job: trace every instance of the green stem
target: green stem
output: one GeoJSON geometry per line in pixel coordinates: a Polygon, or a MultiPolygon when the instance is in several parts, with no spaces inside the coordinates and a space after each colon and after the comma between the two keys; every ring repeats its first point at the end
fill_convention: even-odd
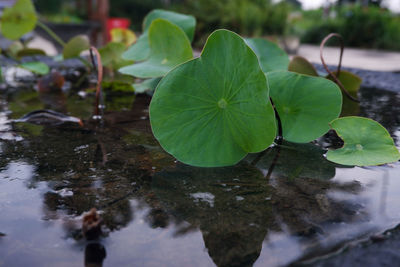
{"type": "Polygon", "coordinates": [[[53,31],[47,26],[43,23],[39,21],[37,21],[37,26],[41,27],[41,28],[47,33],[57,42],[63,47],[67,44],[53,31]]]}

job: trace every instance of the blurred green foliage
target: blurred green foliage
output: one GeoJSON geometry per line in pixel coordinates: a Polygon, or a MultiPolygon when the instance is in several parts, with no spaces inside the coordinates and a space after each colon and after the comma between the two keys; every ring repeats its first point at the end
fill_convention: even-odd
{"type": "Polygon", "coordinates": [[[322,19],[323,15],[322,9],[314,11],[303,12],[303,17],[302,22],[296,26],[303,29],[302,42],[319,44],[323,38],[328,34],[332,32],[336,32],[342,35],[347,46],[367,48],[385,49],[392,50],[400,50],[400,17],[393,14],[386,10],[375,7],[363,8],[359,6],[355,5],[356,6],[344,7],[337,11],[337,15],[333,18],[322,19]]]}
{"type": "Polygon", "coordinates": [[[33,0],[34,4],[38,13],[44,18],[48,21],[55,23],[82,23],[87,16],[84,8],[77,8],[77,1],[73,0],[33,0]]]}
{"type": "Polygon", "coordinates": [[[183,5],[176,6],[177,11],[195,16],[198,22],[196,37],[204,41],[203,36],[208,36],[214,29],[223,28],[231,30],[243,36],[279,35],[285,33],[286,21],[291,7],[286,2],[274,3],[270,0],[221,0],[217,1],[213,0],[185,0],[183,5]]]}

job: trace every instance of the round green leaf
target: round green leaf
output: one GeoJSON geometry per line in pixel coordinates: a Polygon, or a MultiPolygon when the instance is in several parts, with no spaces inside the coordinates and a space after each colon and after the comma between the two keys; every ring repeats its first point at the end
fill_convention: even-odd
{"type": "Polygon", "coordinates": [[[270,88],[270,94],[281,120],[282,126],[283,137],[288,141],[299,143],[306,143],[316,139],[324,134],[330,129],[329,122],[338,117],[340,113],[342,104],[342,96],[339,88],[335,83],[323,78],[313,77],[285,71],[279,71],[275,72],[266,73],[270,88]]]}
{"type": "Polygon", "coordinates": [[[149,31],[149,35],[151,54],[148,60],[129,66],[124,67],[119,70],[121,73],[130,75],[141,78],[151,78],[163,76],[177,65],[192,58],[193,54],[190,42],[185,33],[176,25],[163,19],[156,19],[151,25],[149,31]]]}
{"type": "Polygon", "coordinates": [[[316,70],[312,64],[306,59],[303,57],[299,56],[295,56],[290,62],[288,68],[289,71],[294,72],[301,74],[318,77],[319,76],[316,70]]]}
{"type": "Polygon", "coordinates": [[[20,64],[19,67],[23,68],[37,74],[44,75],[48,73],[49,73],[50,69],[48,65],[44,63],[34,61],[36,62],[28,62],[20,64]]]}
{"type": "Polygon", "coordinates": [[[194,32],[196,24],[196,19],[192,16],[169,11],[156,9],[150,12],[145,18],[143,24],[143,30],[142,34],[135,44],[130,47],[123,55],[123,58],[138,61],[142,61],[146,59],[150,56],[150,47],[148,37],[148,31],[152,22],[157,19],[165,19],[181,28],[186,34],[190,41],[192,41],[194,36],[194,32]]]}
{"type": "Polygon", "coordinates": [[[84,35],[77,35],[69,40],[67,44],[65,46],[63,50],[63,55],[64,59],[79,57],[79,56],[81,52],[90,48],[90,43],[88,38],[84,35]]]}
{"type": "Polygon", "coordinates": [[[13,40],[19,39],[23,35],[33,30],[36,26],[37,18],[35,10],[31,0],[17,0],[13,7],[5,9],[2,15],[1,20],[1,26],[2,34],[7,38],[13,40]]]}
{"type": "Polygon", "coordinates": [[[243,158],[248,152],[258,152],[264,150],[273,142],[276,132],[276,124],[273,108],[269,101],[269,91],[265,76],[260,67],[257,57],[240,36],[227,30],[216,30],[208,39],[201,56],[178,66],[164,77],[159,84],[152,99],[150,106],[150,120],[153,132],[163,148],[179,160],[187,164],[206,167],[233,165],[243,158]]]}
{"type": "Polygon", "coordinates": [[[281,49],[278,45],[270,41],[264,39],[258,38],[251,38],[249,39],[245,39],[246,43],[251,47],[257,56],[259,60],[261,67],[264,72],[267,72],[281,70],[287,70],[289,62],[289,58],[285,51],[281,49]]]}
{"type": "Polygon", "coordinates": [[[336,119],[331,122],[331,126],[344,141],[344,146],[340,149],[328,151],[327,155],[327,159],[333,162],[345,165],[370,166],[394,162],[400,159],[400,154],[393,141],[386,129],[376,121],[366,118],[353,116],[336,119]]]}

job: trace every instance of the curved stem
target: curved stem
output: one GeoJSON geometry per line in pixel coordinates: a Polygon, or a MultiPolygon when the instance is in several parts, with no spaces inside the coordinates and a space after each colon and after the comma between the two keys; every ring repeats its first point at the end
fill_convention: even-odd
{"type": "Polygon", "coordinates": [[[340,75],[342,60],[344,49],[344,43],[343,39],[341,35],[336,33],[331,33],[322,40],[320,47],[320,58],[324,68],[328,73],[330,77],[332,77],[334,81],[341,89],[346,96],[353,101],[359,103],[360,101],[352,96],[351,95],[345,88],[338,78],[336,78],[340,75]],[[335,37],[339,39],[340,43],[340,56],[338,65],[337,70],[337,76],[332,72],[329,69],[326,63],[325,62],[323,55],[323,50],[328,40],[332,38],[333,37],[335,37]]]}
{"type": "Polygon", "coordinates": [[[41,27],[44,31],[48,34],[58,43],[63,47],[67,44],[53,31],[47,26],[45,24],[38,20],[37,22],[37,26],[41,27]]]}
{"type": "Polygon", "coordinates": [[[101,60],[101,57],[98,51],[95,47],[91,46],[90,49],[90,54],[94,70],[97,71],[97,76],[96,93],[95,106],[95,110],[94,115],[98,116],[99,114],[99,107],[101,95],[101,84],[103,77],[103,68],[101,60]],[[95,55],[97,62],[97,66],[94,58],[93,51],[95,55]]]}

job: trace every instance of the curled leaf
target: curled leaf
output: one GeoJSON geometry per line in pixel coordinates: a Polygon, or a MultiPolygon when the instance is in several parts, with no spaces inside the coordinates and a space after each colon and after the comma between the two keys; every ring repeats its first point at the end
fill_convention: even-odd
{"type": "Polygon", "coordinates": [[[299,56],[295,56],[290,62],[288,68],[289,71],[294,72],[301,74],[318,77],[319,76],[315,68],[308,60],[303,57],[299,56]]]}

